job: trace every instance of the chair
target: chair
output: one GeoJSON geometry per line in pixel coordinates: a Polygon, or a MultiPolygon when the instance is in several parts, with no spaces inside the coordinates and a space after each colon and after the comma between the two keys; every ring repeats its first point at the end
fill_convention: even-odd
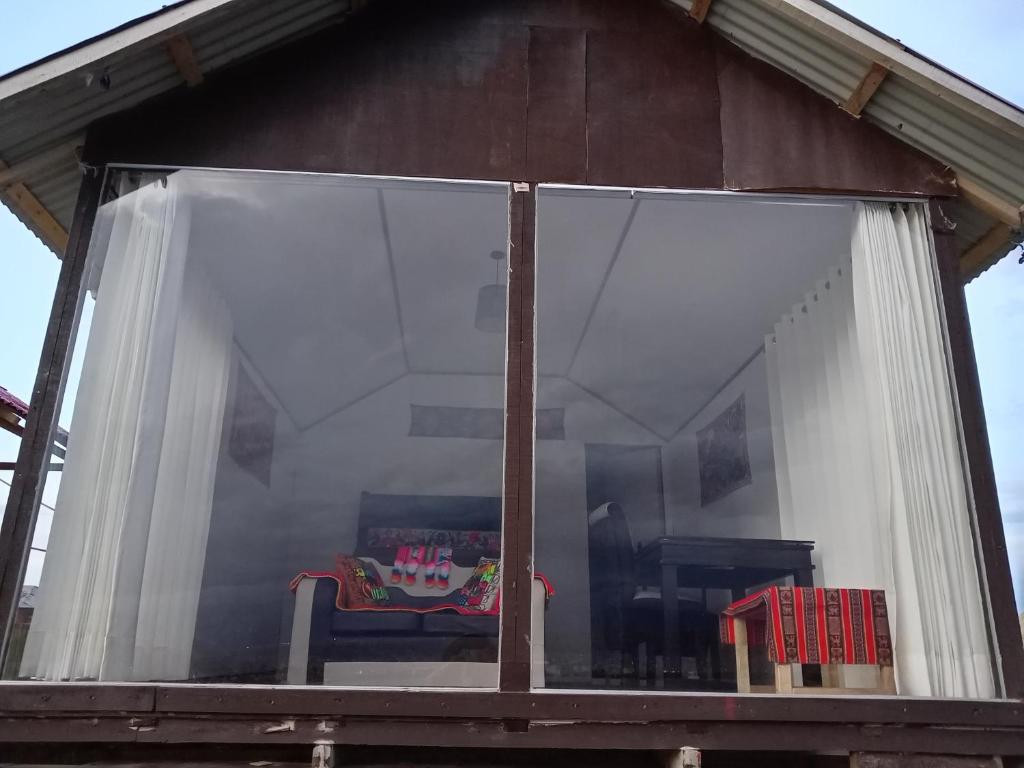
{"type": "MultiPolygon", "coordinates": [[[[641,586],[637,583],[634,566],[634,549],[627,519],[619,503],[609,502],[596,509],[588,516],[592,646],[595,676],[606,676],[609,671],[605,666],[618,666],[620,675],[624,677],[629,659],[633,675],[639,676],[639,649],[642,644],[646,652],[646,680],[654,680],[655,656],[664,654],[663,607],[660,589],[641,586]]],[[[707,659],[710,651],[715,675],[719,674],[716,616],[708,612],[702,601],[676,596],[679,604],[680,634],[683,655],[696,659],[699,678],[708,679],[707,659]]]]}

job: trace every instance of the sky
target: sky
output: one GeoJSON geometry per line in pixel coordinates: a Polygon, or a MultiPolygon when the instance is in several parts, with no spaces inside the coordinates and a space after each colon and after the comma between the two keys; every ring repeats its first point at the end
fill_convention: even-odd
{"type": "MultiPolygon", "coordinates": [[[[1020,360],[1024,339],[1024,265],[1018,265],[1019,250],[969,285],[967,293],[999,493],[1018,596],[1018,608],[1024,610],[1024,453],[1018,436],[1024,432],[1024,378],[1020,360]]],[[[1021,75],[1019,40],[1024,39],[1024,19],[1019,0],[832,0],[835,5],[920,52],[1016,104],[1024,105],[1024,79],[1021,75]]],[[[8,330],[0,363],[0,385],[28,401],[59,269],[59,262],[6,208],[0,208],[0,274],[5,275],[7,287],[0,302],[0,326],[8,330]]],[[[3,1],[4,44],[0,48],[0,74],[9,71],[161,7],[163,3],[146,0],[40,0],[31,4],[3,1]]],[[[16,459],[17,440],[0,431],[0,462],[16,459]]],[[[10,473],[0,472],[0,508],[5,500],[10,473]]]]}

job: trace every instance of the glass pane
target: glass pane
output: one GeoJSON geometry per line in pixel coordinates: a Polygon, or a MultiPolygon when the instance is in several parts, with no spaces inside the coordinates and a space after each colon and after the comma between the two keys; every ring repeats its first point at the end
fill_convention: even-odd
{"type": "Polygon", "coordinates": [[[1015,251],[968,284],[965,289],[986,417],[987,431],[991,449],[1017,608],[1024,627],[1024,454],[1020,449],[1020,436],[1024,426],[1024,395],[1020,387],[1019,355],[1020,341],[1024,336],[1024,269],[1019,262],[1020,252],[1015,251]]]}
{"type": "Polygon", "coordinates": [[[494,687],[497,681],[504,422],[508,185],[187,170],[172,173],[116,171],[94,227],[75,352],[26,579],[34,594],[20,617],[24,636],[5,666],[6,676],[25,679],[494,687]]]}
{"type": "Polygon", "coordinates": [[[536,567],[557,588],[542,622],[545,683],[548,687],[783,692],[797,686],[928,696],[983,697],[996,695],[977,567],[928,228],[921,206],[761,197],[542,188],[538,198],[537,317],[536,567]],[[541,413],[560,413],[564,431],[543,433],[541,413]]]}

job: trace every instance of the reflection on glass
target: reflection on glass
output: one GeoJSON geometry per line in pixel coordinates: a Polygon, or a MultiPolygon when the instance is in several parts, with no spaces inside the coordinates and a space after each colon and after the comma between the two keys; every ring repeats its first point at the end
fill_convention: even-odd
{"type": "Polygon", "coordinates": [[[155,173],[120,171],[112,179],[113,198],[100,208],[91,244],[79,338],[80,377],[68,384],[61,420],[70,435],[58,490],[35,532],[46,561],[29,565],[38,585],[23,644],[6,665],[6,676],[50,680],[122,680],[361,685],[495,686],[497,680],[505,335],[475,328],[479,288],[494,281],[494,251],[505,255],[508,239],[508,186],[204,171],[155,173]]]}
{"type": "Polygon", "coordinates": [[[546,685],[564,687],[787,692],[798,685],[851,693],[984,697],[995,692],[929,240],[922,208],[876,203],[541,188],[538,201],[537,268],[537,408],[564,411],[564,436],[536,439],[536,567],[559,586],[544,628],[546,685]]]}

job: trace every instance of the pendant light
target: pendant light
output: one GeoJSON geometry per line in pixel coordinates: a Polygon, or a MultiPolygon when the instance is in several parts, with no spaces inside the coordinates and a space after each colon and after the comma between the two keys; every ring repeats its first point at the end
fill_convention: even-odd
{"type": "Polygon", "coordinates": [[[494,284],[485,284],[479,290],[475,318],[475,326],[479,331],[489,333],[500,333],[505,330],[506,320],[506,287],[500,280],[501,263],[505,258],[504,252],[496,250],[491,252],[489,256],[496,263],[496,275],[494,284]]]}

